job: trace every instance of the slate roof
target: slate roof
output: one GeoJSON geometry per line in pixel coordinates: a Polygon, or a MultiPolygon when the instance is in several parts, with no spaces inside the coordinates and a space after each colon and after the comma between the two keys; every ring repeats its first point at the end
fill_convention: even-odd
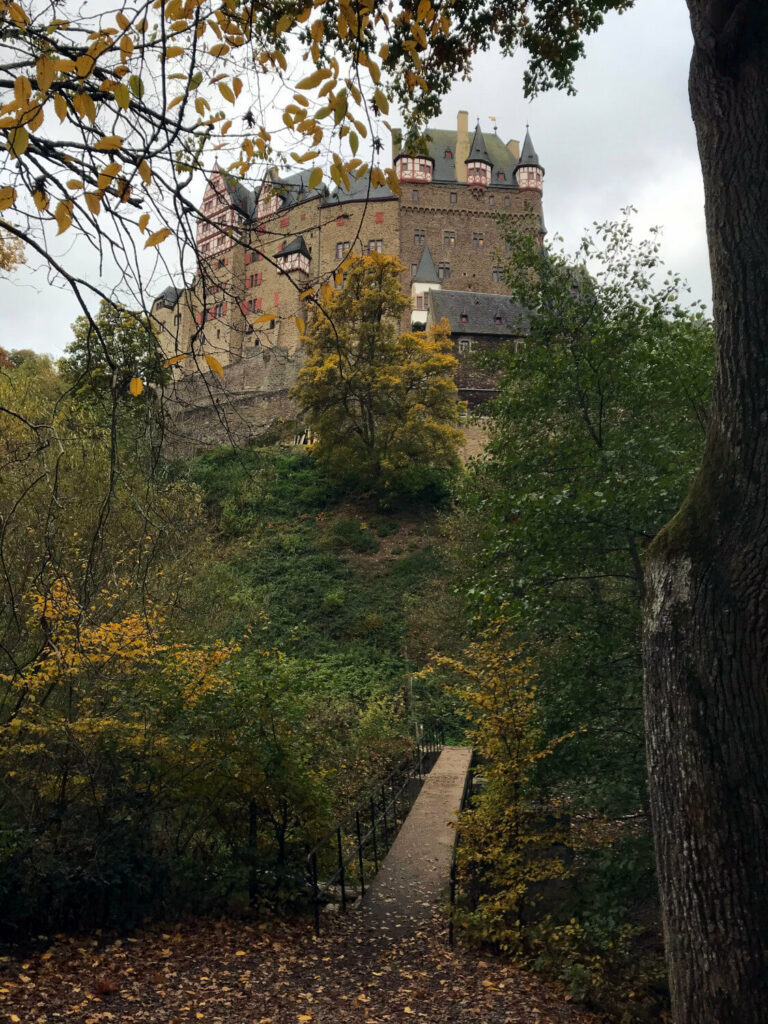
{"type": "Polygon", "coordinates": [[[309,252],[303,235],[299,235],[281,249],[277,255],[280,257],[296,253],[302,254],[309,258],[309,252]]]}
{"type": "Polygon", "coordinates": [[[272,182],[272,187],[279,198],[280,209],[286,209],[312,198],[325,197],[328,192],[327,187],[322,184],[311,189],[309,187],[309,181],[311,170],[304,170],[283,179],[277,179],[272,182]]]}
{"type": "Polygon", "coordinates": [[[521,306],[508,296],[489,293],[482,293],[440,290],[431,290],[429,294],[430,319],[434,322],[439,322],[443,317],[449,321],[452,334],[488,335],[496,337],[525,335],[528,330],[528,322],[521,306]],[[501,325],[494,322],[497,317],[502,319],[501,325]],[[467,316],[466,322],[462,322],[462,314],[467,316]]]}
{"type": "MultiPolygon", "coordinates": [[[[425,136],[427,143],[427,154],[433,162],[434,167],[432,180],[436,183],[457,183],[455,163],[457,130],[430,129],[425,136]],[[445,152],[451,152],[450,158],[445,156],[445,152]]],[[[492,164],[492,178],[491,187],[517,188],[515,170],[518,164],[516,157],[507,147],[495,132],[480,133],[487,155],[486,159],[492,164]],[[497,178],[498,171],[504,174],[503,181],[497,178]]],[[[402,150],[402,132],[396,128],[393,132],[393,160],[402,150]]]]}
{"type": "Polygon", "coordinates": [[[465,161],[466,163],[473,162],[480,162],[491,163],[480,127],[478,120],[468,156],[465,161]]]}
{"type": "Polygon", "coordinates": [[[219,168],[216,168],[225,186],[232,206],[237,210],[247,219],[252,219],[256,212],[257,194],[249,189],[241,182],[219,168]]]}
{"type": "Polygon", "coordinates": [[[336,206],[352,202],[389,200],[397,198],[387,185],[371,188],[368,175],[358,179],[350,177],[350,187],[347,191],[343,186],[335,189],[324,199],[321,205],[325,207],[336,206]]]}
{"type": "Polygon", "coordinates": [[[529,131],[527,129],[520,157],[517,166],[520,167],[528,166],[541,167],[539,159],[532,142],[529,131]]]}
{"type": "Polygon", "coordinates": [[[164,289],[155,299],[155,303],[161,302],[169,308],[173,308],[176,304],[180,296],[184,294],[184,289],[175,287],[171,285],[164,289]]]}
{"type": "Polygon", "coordinates": [[[412,279],[414,283],[440,283],[440,279],[428,246],[425,246],[420,259],[416,273],[412,279]]]}

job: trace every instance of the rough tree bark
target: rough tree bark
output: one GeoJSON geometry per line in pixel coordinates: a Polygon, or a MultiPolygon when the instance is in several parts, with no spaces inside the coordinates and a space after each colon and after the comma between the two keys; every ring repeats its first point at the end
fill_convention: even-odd
{"type": "Polygon", "coordinates": [[[702,468],[682,508],[653,544],[647,562],[644,649],[649,780],[675,1024],[766,1024],[768,1017],[768,6],[767,0],[688,0],[694,39],[689,89],[704,178],[715,319],[719,350],[713,406],[702,468]]]}

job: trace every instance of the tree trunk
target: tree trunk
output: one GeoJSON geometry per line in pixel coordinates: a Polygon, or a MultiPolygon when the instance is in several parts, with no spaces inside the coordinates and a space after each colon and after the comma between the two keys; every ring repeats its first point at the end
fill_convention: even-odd
{"type": "Polygon", "coordinates": [[[704,178],[718,358],[712,410],[702,468],[681,510],[653,542],[647,562],[644,637],[645,690],[649,783],[675,1024],[767,1024],[768,1011],[768,5],[764,0],[688,0],[694,39],[689,89],[704,178]]]}

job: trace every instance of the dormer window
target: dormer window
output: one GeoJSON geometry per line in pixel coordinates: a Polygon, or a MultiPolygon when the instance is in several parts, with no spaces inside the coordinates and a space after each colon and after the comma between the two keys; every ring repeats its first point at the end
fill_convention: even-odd
{"type": "Polygon", "coordinates": [[[503,324],[503,319],[501,315],[497,313],[494,317],[494,324],[498,326],[504,325],[503,324]]]}
{"type": "Polygon", "coordinates": [[[505,181],[506,177],[505,172],[501,171],[497,171],[497,180],[501,181],[505,181]]]}
{"type": "Polygon", "coordinates": [[[460,314],[460,321],[463,325],[468,323],[468,315],[465,311],[460,314]]]}
{"type": "Polygon", "coordinates": [[[453,154],[450,149],[446,149],[444,153],[444,158],[449,159],[453,158],[453,154]]]}

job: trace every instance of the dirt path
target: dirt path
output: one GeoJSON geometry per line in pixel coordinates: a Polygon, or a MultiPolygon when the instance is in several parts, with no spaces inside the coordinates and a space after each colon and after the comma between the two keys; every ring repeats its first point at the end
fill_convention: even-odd
{"type": "Polygon", "coordinates": [[[361,930],[370,935],[402,936],[418,931],[431,919],[435,909],[444,900],[449,882],[450,866],[455,833],[451,823],[458,812],[466,776],[473,752],[467,747],[445,747],[426,778],[421,791],[364,899],[359,913],[361,930]]]}
{"type": "Polygon", "coordinates": [[[99,938],[63,940],[29,959],[0,961],[0,1023],[7,1024],[298,1024],[405,1024],[417,1020],[446,1024],[597,1024],[597,1019],[571,1006],[560,995],[499,959],[446,948],[444,922],[436,919],[412,936],[380,944],[360,934],[353,915],[331,919],[322,938],[315,939],[307,919],[259,926],[240,921],[199,921],[169,930],[151,927],[121,941],[104,944],[99,938]]]}

